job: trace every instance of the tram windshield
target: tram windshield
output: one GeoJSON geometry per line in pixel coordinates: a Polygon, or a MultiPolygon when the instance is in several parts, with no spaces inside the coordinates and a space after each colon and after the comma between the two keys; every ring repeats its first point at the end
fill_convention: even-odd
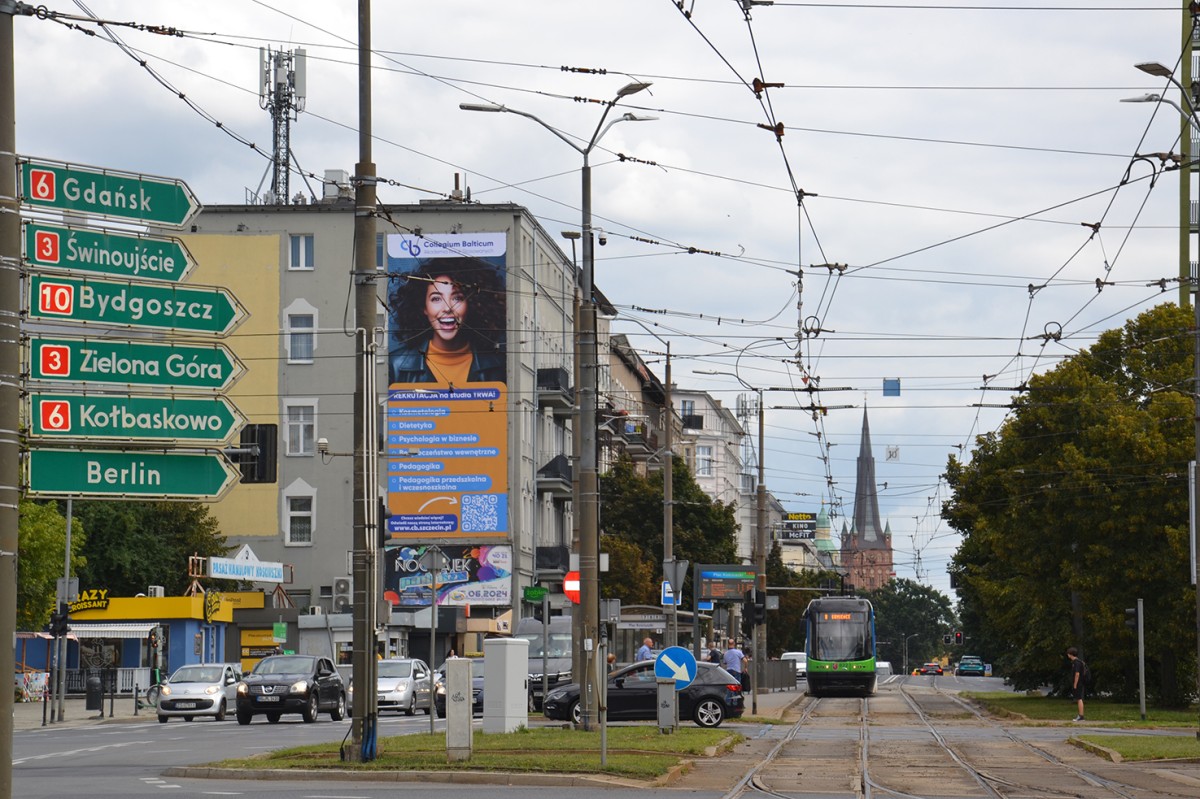
{"type": "Polygon", "coordinates": [[[819,611],[813,621],[813,640],[814,646],[810,655],[814,659],[824,661],[850,661],[867,659],[873,656],[874,649],[872,629],[866,612],[855,611],[819,611]]]}

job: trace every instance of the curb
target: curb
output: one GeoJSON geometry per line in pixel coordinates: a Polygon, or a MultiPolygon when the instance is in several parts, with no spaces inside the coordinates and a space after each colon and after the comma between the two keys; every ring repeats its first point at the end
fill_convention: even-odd
{"type": "Polygon", "coordinates": [[[161,773],[169,777],[208,779],[235,779],[361,782],[436,782],[453,784],[546,787],[610,787],[641,788],[652,787],[654,783],[599,775],[519,773],[483,771],[376,771],[268,769],[228,769],[212,767],[171,767],[161,773]]]}
{"type": "Polygon", "coordinates": [[[1066,742],[1068,744],[1084,750],[1093,754],[1107,759],[1114,763],[1120,763],[1124,762],[1123,757],[1116,751],[1103,746],[1074,737],[1069,737],[1066,742]]]}

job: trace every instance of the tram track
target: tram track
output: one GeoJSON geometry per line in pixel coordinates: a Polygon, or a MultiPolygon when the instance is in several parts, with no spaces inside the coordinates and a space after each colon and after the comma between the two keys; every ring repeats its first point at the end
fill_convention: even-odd
{"type": "Polygon", "coordinates": [[[972,799],[1175,799],[1198,795],[1188,784],[1173,785],[1152,770],[1094,767],[1068,762],[1073,751],[1060,741],[1058,754],[1023,739],[973,706],[935,685],[932,691],[913,691],[905,687],[880,692],[870,698],[810,698],[801,709],[799,718],[741,777],[721,799],[766,796],[788,799],[813,796],[853,799],[928,799],[933,796],[972,799]]]}

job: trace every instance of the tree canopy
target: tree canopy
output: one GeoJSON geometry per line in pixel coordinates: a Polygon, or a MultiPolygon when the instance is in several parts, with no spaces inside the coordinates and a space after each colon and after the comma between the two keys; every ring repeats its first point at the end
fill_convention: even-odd
{"type": "MultiPolygon", "coordinates": [[[[18,546],[17,630],[40,630],[45,626],[55,608],[57,589],[57,580],[63,578],[66,553],[66,521],[54,502],[44,503],[23,499],[19,507],[18,546]]],[[[73,569],[78,569],[86,562],[80,554],[84,548],[86,536],[82,525],[73,522],[71,544],[73,569]]]]}
{"type": "Polygon", "coordinates": [[[1030,379],[1005,423],[995,432],[978,438],[969,463],[950,458],[945,475],[953,494],[942,510],[944,519],[964,537],[950,567],[959,591],[964,628],[1019,689],[1063,683],[1066,647],[1075,645],[1090,665],[1099,690],[1123,698],[1135,696],[1137,681],[1136,637],[1124,624],[1124,610],[1144,598],[1148,695],[1162,705],[1181,705],[1195,687],[1195,639],[1195,601],[1189,578],[1188,465],[1194,452],[1192,361],[1194,334],[1190,310],[1163,304],[1100,336],[1095,345],[1063,360],[1056,368],[1030,379]]]}
{"type": "MultiPolygon", "coordinates": [[[[907,579],[891,579],[887,584],[864,595],[875,608],[878,658],[892,663],[896,671],[939,657],[947,651],[942,639],[957,627],[949,598],[932,588],[907,579]]],[[[981,654],[973,644],[967,647],[970,654],[981,654]]]]}

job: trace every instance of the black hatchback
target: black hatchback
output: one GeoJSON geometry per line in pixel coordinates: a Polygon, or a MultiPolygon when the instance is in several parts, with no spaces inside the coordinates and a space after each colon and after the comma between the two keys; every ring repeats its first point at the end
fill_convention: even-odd
{"type": "MultiPolygon", "coordinates": [[[[727,718],[740,718],[745,710],[741,683],[718,664],[699,661],[695,678],[688,686],[677,692],[679,719],[690,719],[702,727],[717,727],[727,718]]],[[[654,671],[654,661],[641,661],[609,674],[607,689],[607,719],[612,720],[657,720],[657,681],[654,671]]],[[[579,684],[570,684],[551,691],[545,698],[543,713],[548,718],[580,722],[579,684]]]]}
{"type": "Polygon", "coordinates": [[[299,713],[306,723],[314,722],[320,712],[328,712],[333,721],[339,721],[346,716],[346,691],[341,677],[329,658],[309,655],[274,655],[259,661],[237,686],[236,713],[238,724],[248,725],[255,714],[264,714],[270,723],[277,723],[284,713],[299,713]]]}

